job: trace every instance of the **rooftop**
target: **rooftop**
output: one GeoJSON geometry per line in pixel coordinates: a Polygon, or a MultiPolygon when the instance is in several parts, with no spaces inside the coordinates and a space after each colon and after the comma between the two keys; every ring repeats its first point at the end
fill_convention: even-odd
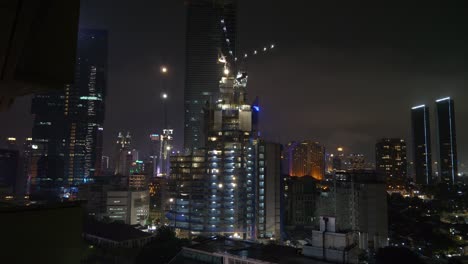
{"type": "Polygon", "coordinates": [[[152,234],[141,231],[136,229],[132,226],[120,223],[105,223],[94,221],[87,221],[84,226],[84,233],[90,235],[99,237],[118,242],[124,241],[144,238],[153,236],[152,234]]]}
{"type": "MultiPolygon", "coordinates": [[[[222,237],[210,237],[212,238],[199,239],[197,240],[198,244],[187,247],[188,250],[192,249],[211,253],[226,254],[248,259],[253,259],[271,263],[286,264],[286,263],[295,264],[300,264],[304,263],[315,264],[326,263],[326,262],[309,258],[298,253],[298,249],[291,247],[270,244],[268,245],[233,239],[222,237]]],[[[199,263],[194,260],[190,260],[190,262],[179,255],[179,257],[175,259],[173,263],[199,263]]]]}

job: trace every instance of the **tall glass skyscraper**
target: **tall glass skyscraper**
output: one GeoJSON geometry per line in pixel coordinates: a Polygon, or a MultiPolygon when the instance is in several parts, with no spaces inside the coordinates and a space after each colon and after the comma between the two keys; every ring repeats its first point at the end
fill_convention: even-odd
{"type": "Polygon", "coordinates": [[[432,173],[431,148],[431,144],[429,114],[429,108],[424,105],[420,105],[412,108],[411,114],[412,124],[413,153],[414,171],[414,178],[416,184],[423,184],[427,185],[432,184],[432,173]]]}
{"type": "Polygon", "coordinates": [[[439,157],[439,165],[440,177],[442,181],[449,182],[452,184],[456,183],[456,179],[458,172],[457,159],[456,135],[454,101],[448,97],[436,100],[437,112],[437,129],[439,157]]]}
{"type": "Polygon", "coordinates": [[[96,172],[100,170],[100,164],[102,153],[102,139],[105,105],[107,70],[107,31],[86,29],[79,29],[78,41],[77,58],[75,72],[75,78],[74,83],[66,86],[64,99],[65,105],[64,110],[64,114],[68,124],[67,134],[66,159],[66,172],[68,179],[74,183],[78,183],[89,177],[96,176],[96,172]]]}
{"type": "Polygon", "coordinates": [[[217,98],[218,86],[220,78],[222,73],[222,69],[217,63],[220,53],[232,59],[235,55],[236,31],[236,4],[234,0],[192,0],[187,2],[186,62],[186,74],[184,96],[184,107],[185,111],[184,124],[184,148],[189,149],[204,147],[203,122],[203,116],[202,111],[207,101],[210,101],[217,98]]]}

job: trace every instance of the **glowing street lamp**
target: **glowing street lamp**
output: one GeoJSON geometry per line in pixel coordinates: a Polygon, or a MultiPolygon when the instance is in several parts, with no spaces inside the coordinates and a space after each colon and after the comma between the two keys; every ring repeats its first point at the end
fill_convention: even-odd
{"type": "Polygon", "coordinates": [[[162,93],[161,97],[164,99],[167,99],[168,98],[168,94],[166,93],[162,93]]]}
{"type": "Polygon", "coordinates": [[[166,74],[168,70],[166,66],[162,66],[161,68],[161,72],[165,74],[165,72],[166,74]]]}

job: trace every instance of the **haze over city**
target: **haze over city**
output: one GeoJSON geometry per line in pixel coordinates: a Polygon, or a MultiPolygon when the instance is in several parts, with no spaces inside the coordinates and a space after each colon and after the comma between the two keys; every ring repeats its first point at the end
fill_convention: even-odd
{"type": "MultiPolygon", "coordinates": [[[[272,43],[276,44],[275,52],[249,60],[247,67],[250,76],[248,91],[251,101],[258,95],[262,109],[260,127],[265,138],[285,143],[291,140],[311,139],[323,143],[331,153],[340,145],[352,153],[362,153],[370,160],[374,159],[374,143],[378,137],[403,137],[410,140],[410,107],[426,103],[434,110],[433,104],[436,99],[449,96],[458,101],[456,114],[458,135],[468,134],[468,126],[460,120],[468,119],[468,108],[462,102],[468,98],[466,83],[468,68],[466,63],[468,39],[464,25],[468,22],[462,8],[426,3],[422,6],[415,3],[405,3],[405,8],[378,3],[366,6],[340,3],[336,1],[321,3],[306,1],[291,1],[287,6],[279,1],[239,1],[238,17],[238,51],[250,53],[272,43]]],[[[104,29],[109,31],[109,65],[106,107],[104,155],[112,155],[114,141],[119,131],[131,131],[136,148],[146,151],[148,134],[159,130],[163,127],[159,68],[161,64],[167,64],[170,70],[168,85],[170,90],[169,123],[174,129],[176,146],[181,149],[183,138],[183,91],[185,71],[185,20],[184,1],[169,1],[159,2],[135,1],[130,5],[125,1],[82,1],[80,27],[104,29]]],[[[0,133],[2,137],[15,136],[21,139],[30,136],[32,117],[29,112],[30,96],[18,100],[9,111],[0,113],[0,121],[9,123],[0,133]]],[[[459,136],[459,161],[465,162],[468,140],[459,136]]]]}

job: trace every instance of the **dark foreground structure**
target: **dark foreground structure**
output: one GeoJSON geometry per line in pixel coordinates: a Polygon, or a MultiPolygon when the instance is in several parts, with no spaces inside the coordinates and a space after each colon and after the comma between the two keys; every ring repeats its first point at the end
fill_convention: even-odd
{"type": "Polygon", "coordinates": [[[4,207],[0,206],[0,231],[2,238],[2,251],[1,262],[4,263],[73,263],[80,263],[81,255],[83,247],[82,235],[83,219],[83,209],[81,203],[70,203],[62,203],[46,205],[34,205],[10,207],[4,207]]]}
{"type": "Polygon", "coordinates": [[[194,245],[188,247],[184,247],[180,253],[169,263],[172,264],[186,264],[211,263],[215,264],[230,263],[255,264],[259,263],[298,264],[315,264],[328,263],[322,261],[306,257],[302,255],[300,250],[295,248],[270,244],[268,245],[214,236],[210,238],[204,238],[198,239],[194,245]]]}

